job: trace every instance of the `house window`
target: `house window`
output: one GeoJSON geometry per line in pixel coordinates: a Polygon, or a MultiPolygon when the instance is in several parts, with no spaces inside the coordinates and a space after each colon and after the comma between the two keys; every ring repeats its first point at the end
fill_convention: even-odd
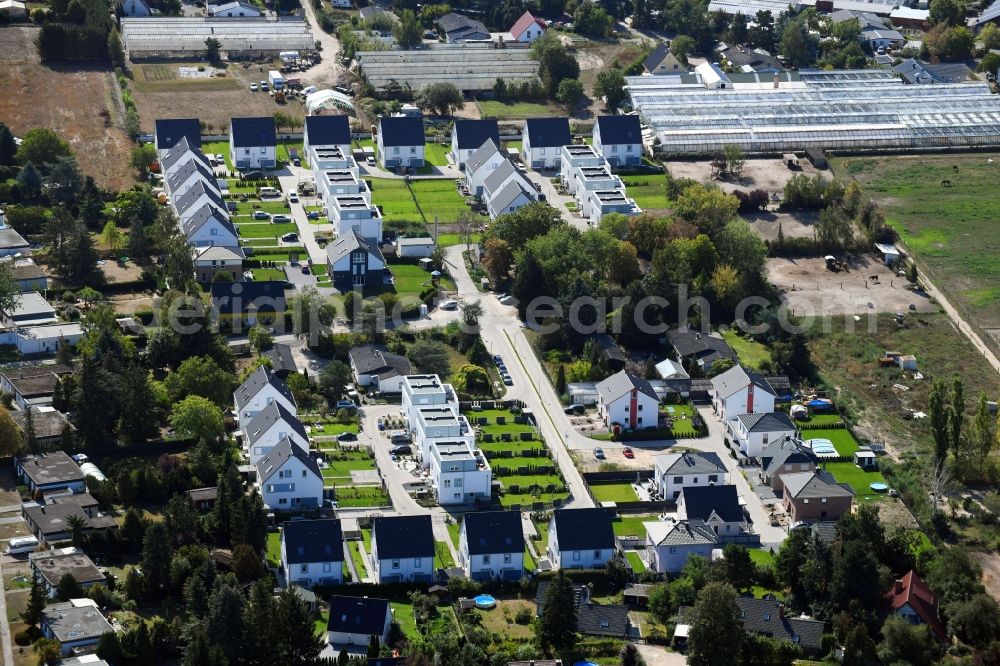
{"type": "Polygon", "coordinates": [[[325,573],[329,573],[332,569],[332,564],[328,562],[324,562],[326,563],[323,563],[323,572],[325,573]]]}
{"type": "Polygon", "coordinates": [[[443,483],[443,487],[448,488],[452,487],[451,486],[451,481],[450,479],[446,479],[443,483]]]}
{"type": "Polygon", "coordinates": [[[504,563],[507,564],[511,563],[512,559],[512,557],[510,553],[505,553],[504,556],[504,563]]]}
{"type": "Polygon", "coordinates": [[[483,556],[483,563],[486,565],[490,564],[490,554],[489,556],[488,554],[483,556]]]}
{"type": "Polygon", "coordinates": [[[420,558],[414,558],[414,568],[415,568],[419,569],[422,565],[422,559],[420,558]]]}
{"type": "Polygon", "coordinates": [[[394,155],[398,155],[399,153],[399,147],[394,147],[393,149],[393,153],[394,155]]]}
{"type": "Polygon", "coordinates": [[[600,559],[601,555],[601,551],[599,550],[595,550],[594,553],[594,558],[596,559],[600,559]]]}
{"type": "Polygon", "coordinates": [[[823,497],[825,498],[821,498],[821,503],[825,503],[827,502],[827,498],[823,497]]]}
{"type": "Polygon", "coordinates": [[[800,641],[800,636],[798,635],[793,635],[792,638],[792,642],[796,643],[797,645],[800,641]]]}
{"type": "Polygon", "coordinates": [[[643,405],[641,404],[639,404],[637,408],[639,412],[643,411],[643,405]]]}
{"type": "Polygon", "coordinates": [[[397,559],[392,561],[392,568],[395,569],[399,569],[400,567],[400,560],[397,559]]]}
{"type": "Polygon", "coordinates": [[[809,503],[809,499],[808,498],[804,498],[803,501],[804,504],[808,504],[809,503]]]}
{"type": "Polygon", "coordinates": [[[709,483],[714,483],[718,481],[718,475],[709,475],[708,480],[709,483]]]}
{"type": "Polygon", "coordinates": [[[454,480],[454,486],[457,487],[462,487],[463,485],[463,480],[462,478],[458,478],[454,480]]]}
{"type": "Polygon", "coordinates": [[[308,571],[308,564],[302,564],[300,567],[300,572],[303,573],[307,573],[308,571]]]}
{"type": "Polygon", "coordinates": [[[575,561],[579,561],[581,559],[581,555],[580,551],[573,551],[573,558],[571,558],[575,561]]]}
{"type": "Polygon", "coordinates": [[[669,553],[672,554],[676,554],[677,550],[678,549],[674,546],[670,546],[672,547],[669,547],[669,553]]]}
{"type": "Polygon", "coordinates": [[[245,148],[244,151],[244,155],[249,156],[251,152],[249,148],[245,148]]]}
{"type": "Polygon", "coordinates": [[[416,150],[416,148],[414,147],[410,147],[410,153],[411,155],[415,154],[416,150]]]}
{"type": "Polygon", "coordinates": [[[633,152],[633,147],[635,147],[631,144],[628,144],[626,148],[626,152],[630,153],[633,152]]]}
{"type": "Polygon", "coordinates": [[[769,440],[769,435],[770,434],[766,433],[763,435],[763,439],[762,442],[764,445],[768,444],[769,440]]]}
{"type": "Polygon", "coordinates": [[[683,477],[679,476],[675,476],[674,479],[674,483],[682,483],[683,481],[683,477]]]}
{"type": "Polygon", "coordinates": [[[303,469],[301,475],[304,479],[307,475],[307,470],[303,469]]]}
{"type": "Polygon", "coordinates": [[[640,424],[642,424],[643,420],[642,416],[637,419],[637,423],[640,424]]]}
{"type": "Polygon", "coordinates": [[[287,504],[288,502],[287,498],[283,498],[285,497],[279,499],[279,504],[287,504]]]}
{"type": "Polygon", "coordinates": [[[214,228],[211,228],[210,231],[210,235],[213,236],[217,236],[218,234],[218,229],[214,228]]]}
{"type": "Polygon", "coordinates": [[[768,613],[764,613],[763,618],[765,621],[769,621],[770,619],[770,614],[768,613]]]}

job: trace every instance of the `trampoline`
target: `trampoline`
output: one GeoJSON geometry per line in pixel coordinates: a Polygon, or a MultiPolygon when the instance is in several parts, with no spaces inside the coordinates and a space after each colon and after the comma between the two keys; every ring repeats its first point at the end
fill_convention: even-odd
{"type": "Polygon", "coordinates": [[[808,440],[804,443],[810,449],[817,458],[833,458],[840,457],[831,440],[820,438],[808,440]]]}
{"type": "Polygon", "coordinates": [[[492,595],[486,594],[481,594],[473,598],[477,608],[482,609],[491,609],[495,607],[496,601],[492,595]]]}

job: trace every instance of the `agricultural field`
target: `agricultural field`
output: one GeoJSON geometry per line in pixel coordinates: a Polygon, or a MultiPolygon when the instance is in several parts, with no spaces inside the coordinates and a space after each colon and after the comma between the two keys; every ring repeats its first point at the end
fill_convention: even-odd
{"type": "Polygon", "coordinates": [[[545,450],[544,443],[537,438],[531,425],[515,423],[515,414],[506,410],[488,410],[475,412],[470,411],[465,414],[478,433],[479,444],[491,466],[495,477],[503,483],[504,493],[501,497],[501,504],[506,508],[516,505],[527,506],[536,503],[548,503],[556,499],[566,499],[566,486],[557,473],[555,464],[549,457],[521,455],[529,451],[545,450]],[[521,433],[530,432],[533,440],[525,442],[520,439],[521,433]]]}
{"type": "Polygon", "coordinates": [[[173,93],[227,91],[236,90],[242,87],[239,81],[229,76],[225,68],[216,68],[208,66],[203,62],[167,62],[152,64],[133,64],[131,68],[134,76],[132,86],[135,91],[146,93],[173,93]],[[191,74],[186,76],[182,74],[182,68],[191,74]],[[191,70],[197,71],[196,75],[191,70]]]}
{"type": "Polygon", "coordinates": [[[2,28],[3,36],[0,40],[0,85],[5,93],[0,96],[0,117],[17,137],[36,127],[50,128],[60,134],[70,145],[84,174],[94,177],[100,187],[118,190],[129,188],[134,182],[134,172],[128,164],[132,143],[123,129],[123,120],[112,103],[118,84],[110,69],[86,65],[57,64],[41,65],[33,43],[39,32],[37,27],[8,25],[2,28]]]}
{"type": "Polygon", "coordinates": [[[964,154],[839,158],[832,160],[831,165],[838,176],[855,179],[884,208],[887,220],[899,232],[905,248],[914,254],[918,265],[955,305],[971,319],[970,323],[993,333],[992,342],[995,349],[1000,348],[1000,268],[1000,236],[992,232],[1000,211],[1000,154],[977,153],[973,155],[964,154]]]}
{"type": "Polygon", "coordinates": [[[626,187],[627,195],[635,200],[638,206],[645,210],[656,209],[663,209],[669,207],[670,203],[667,198],[666,174],[644,174],[640,175],[622,175],[622,180],[626,187]]]}

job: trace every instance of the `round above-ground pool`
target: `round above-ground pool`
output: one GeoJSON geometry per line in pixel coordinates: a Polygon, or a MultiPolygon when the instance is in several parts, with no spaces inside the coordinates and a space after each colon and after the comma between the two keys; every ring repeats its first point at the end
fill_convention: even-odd
{"type": "Polygon", "coordinates": [[[880,493],[887,491],[888,487],[886,483],[880,482],[871,482],[870,485],[870,489],[875,492],[880,493]]]}
{"type": "Polygon", "coordinates": [[[588,661],[579,661],[574,664],[574,666],[600,666],[594,662],[588,661]]]}
{"type": "Polygon", "coordinates": [[[481,594],[473,598],[477,608],[482,609],[491,609],[495,607],[496,601],[492,595],[486,594],[481,594]]]}

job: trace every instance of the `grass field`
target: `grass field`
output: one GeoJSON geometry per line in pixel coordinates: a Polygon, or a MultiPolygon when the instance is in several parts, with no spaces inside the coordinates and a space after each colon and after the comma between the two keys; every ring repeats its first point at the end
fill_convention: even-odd
{"type": "Polygon", "coordinates": [[[436,214],[440,223],[452,222],[456,221],[462,213],[470,210],[466,204],[464,198],[458,191],[453,181],[437,179],[433,180],[415,180],[410,183],[410,187],[417,205],[422,212],[426,223],[433,224],[436,214]]]}
{"type": "Polygon", "coordinates": [[[418,210],[412,195],[405,182],[401,179],[371,178],[367,180],[372,191],[372,202],[382,208],[383,218],[386,222],[399,221],[413,221],[422,222],[423,218],[418,210]]]}
{"type": "Polygon", "coordinates": [[[227,168],[230,171],[235,171],[230,158],[230,147],[228,141],[216,141],[214,142],[204,142],[201,148],[204,153],[209,154],[223,154],[227,168]]]}
{"type": "Polygon", "coordinates": [[[906,247],[915,254],[919,267],[928,271],[931,278],[959,308],[965,311],[984,328],[1000,328],[1000,235],[992,232],[1000,212],[1000,154],[971,154],[894,156],[879,158],[837,158],[830,162],[837,175],[855,178],[884,208],[887,220],[899,232],[906,247]],[[944,180],[950,181],[950,186],[941,185],[944,180]]]}
{"type": "Polygon", "coordinates": [[[450,568],[455,566],[455,562],[447,543],[440,541],[435,541],[435,563],[438,568],[450,568]]]}
{"type": "Polygon", "coordinates": [[[409,296],[418,296],[421,291],[431,286],[431,277],[429,273],[418,266],[407,264],[393,264],[388,267],[391,271],[395,280],[395,291],[400,297],[409,296]]]}
{"type": "Polygon", "coordinates": [[[827,439],[832,442],[839,455],[844,456],[851,456],[860,447],[848,429],[818,429],[816,430],[804,429],[800,431],[804,440],[815,439],[827,439]]]}
{"type": "Polygon", "coordinates": [[[769,349],[764,345],[758,342],[748,340],[739,334],[736,329],[730,328],[723,333],[723,337],[736,353],[741,363],[755,370],[761,369],[765,362],[771,362],[771,355],[769,349]]]}
{"type": "Polygon", "coordinates": [[[590,490],[596,501],[601,502],[621,502],[638,501],[638,497],[635,492],[630,483],[603,483],[599,484],[590,484],[590,490]]]}
{"type": "Polygon", "coordinates": [[[351,558],[357,573],[359,577],[365,577],[368,572],[367,566],[361,554],[358,541],[348,541],[351,558]]]}
{"type": "Polygon", "coordinates": [[[286,279],[286,275],[283,269],[279,268],[253,268],[248,270],[252,273],[253,281],[256,282],[283,281],[286,279]]]}
{"type": "Polygon", "coordinates": [[[287,233],[295,233],[297,228],[294,223],[245,223],[241,222],[237,224],[240,237],[249,239],[276,238],[287,233]]]}
{"type": "Polygon", "coordinates": [[[393,618],[399,625],[400,629],[404,635],[412,637],[418,635],[418,631],[415,618],[413,612],[413,608],[412,604],[400,601],[391,601],[390,606],[393,612],[393,618]]]}
{"type": "Polygon", "coordinates": [[[800,427],[805,428],[842,422],[843,418],[837,414],[814,414],[804,420],[797,420],[796,422],[800,427]]]}
{"type": "MultiPolygon", "coordinates": [[[[463,244],[464,242],[460,234],[443,233],[438,236],[437,242],[439,246],[447,248],[446,247],[463,244]]],[[[471,235],[471,241],[478,244],[481,240],[481,234],[477,233],[471,235]]]]}
{"type": "Polygon", "coordinates": [[[615,535],[619,537],[626,536],[632,536],[645,537],[646,532],[643,523],[658,520],[656,515],[631,515],[624,517],[619,516],[613,520],[613,530],[615,535]]]}
{"type": "Polygon", "coordinates": [[[280,533],[275,531],[276,532],[268,532],[266,544],[266,561],[268,565],[276,567],[280,566],[281,557],[280,546],[280,533]]]}
{"type": "Polygon", "coordinates": [[[520,609],[525,608],[531,611],[534,618],[535,607],[533,602],[525,600],[498,600],[495,608],[488,610],[477,610],[473,611],[482,618],[482,625],[487,630],[518,641],[529,641],[535,636],[531,625],[520,625],[513,621],[520,609]],[[503,613],[506,608],[507,614],[503,613]]]}
{"type": "Polygon", "coordinates": [[[694,407],[690,404],[680,404],[676,405],[664,405],[663,410],[673,421],[671,432],[673,436],[688,435],[693,435],[695,432],[693,424],[691,420],[695,413],[694,407]]]}
{"type": "Polygon", "coordinates": [[[628,175],[622,176],[622,180],[626,187],[627,195],[635,200],[638,206],[644,209],[662,209],[669,206],[666,191],[666,174],[643,174],[641,175],[628,175]]]}
{"type": "Polygon", "coordinates": [[[857,501],[876,500],[883,498],[885,494],[877,494],[872,491],[869,484],[876,482],[886,482],[880,471],[864,471],[852,462],[844,462],[842,463],[825,463],[826,470],[832,474],[839,483],[848,483],[855,491],[857,501]]]}
{"type": "Polygon", "coordinates": [[[546,117],[559,115],[559,110],[545,104],[522,102],[506,103],[494,100],[484,100],[476,102],[480,109],[481,118],[500,118],[504,119],[546,117]]]}
{"type": "Polygon", "coordinates": [[[757,548],[747,550],[753,562],[758,565],[768,565],[774,563],[774,556],[770,551],[757,548]]]}
{"type": "Polygon", "coordinates": [[[341,507],[347,508],[360,507],[365,507],[386,506],[390,504],[389,497],[380,487],[372,486],[337,486],[336,491],[336,497],[341,507]]]}
{"type": "Polygon", "coordinates": [[[429,142],[425,144],[425,160],[426,164],[436,166],[444,166],[448,164],[447,158],[447,154],[450,150],[450,143],[437,143],[429,142]]]}
{"type": "Polygon", "coordinates": [[[629,550],[631,551],[626,551],[626,557],[633,570],[637,575],[645,572],[648,569],[641,559],[638,552],[629,550]]]}

